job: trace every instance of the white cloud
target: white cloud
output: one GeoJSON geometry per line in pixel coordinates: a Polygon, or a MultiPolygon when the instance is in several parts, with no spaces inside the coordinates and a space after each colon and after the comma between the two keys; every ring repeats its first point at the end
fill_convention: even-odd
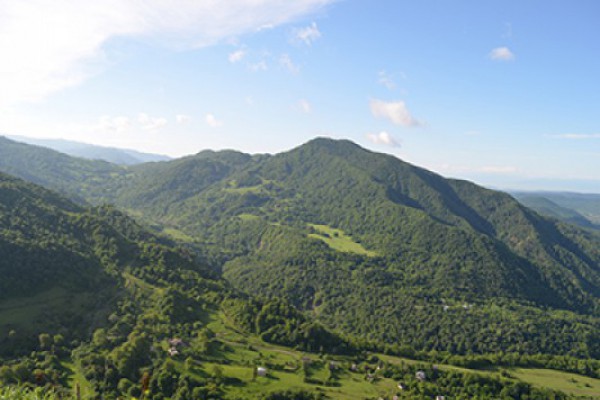
{"type": "Polygon", "coordinates": [[[387,89],[392,90],[396,87],[396,85],[394,81],[390,75],[385,71],[381,70],[378,74],[379,79],[378,80],[379,84],[380,84],[386,87],[387,89]]]}
{"type": "Polygon", "coordinates": [[[321,33],[318,28],[316,23],[314,21],[312,24],[306,27],[294,30],[294,40],[302,42],[309,46],[315,41],[321,37],[321,33]]]}
{"type": "Polygon", "coordinates": [[[403,101],[387,102],[376,99],[370,99],[370,108],[373,115],[378,118],[382,117],[391,120],[394,124],[408,127],[421,125],[422,124],[410,114],[403,101]]]}
{"type": "Polygon", "coordinates": [[[300,110],[304,113],[309,113],[312,111],[312,107],[310,103],[305,99],[302,99],[298,101],[298,106],[300,110]]]}
{"type": "Polygon", "coordinates": [[[246,51],[244,50],[238,50],[229,54],[228,59],[230,63],[236,63],[240,61],[245,57],[246,53],[246,51]]]}
{"type": "Polygon", "coordinates": [[[145,113],[140,113],[137,120],[143,130],[154,131],[152,130],[157,130],[165,126],[169,122],[165,118],[159,117],[152,117],[145,113]]]}
{"type": "Polygon", "coordinates": [[[112,131],[118,133],[123,133],[128,132],[131,128],[131,122],[130,118],[123,116],[112,117],[108,116],[102,116],[99,121],[94,130],[112,131]]]}
{"type": "Polygon", "coordinates": [[[290,73],[295,74],[299,73],[300,69],[300,67],[298,66],[293,62],[288,54],[282,54],[279,60],[280,65],[281,65],[287,69],[290,73]]]}
{"type": "Polygon", "coordinates": [[[217,119],[213,114],[209,113],[205,115],[205,120],[208,125],[213,128],[221,127],[223,125],[222,121],[218,120],[217,119]]]}
{"type": "Polygon", "coordinates": [[[211,45],[232,37],[258,31],[261,27],[281,25],[311,13],[334,0],[297,0],[293,1],[271,0],[224,0],[220,1],[162,0],[129,1],[113,0],[78,1],[68,0],[29,0],[25,1],[0,1],[0,49],[2,53],[2,73],[0,77],[0,107],[24,102],[37,101],[56,91],[79,84],[102,68],[107,62],[103,47],[110,39],[131,37],[178,48],[196,48],[211,45]]]}
{"type": "Polygon", "coordinates": [[[398,147],[400,146],[399,142],[394,139],[388,132],[384,131],[381,132],[377,134],[373,133],[371,133],[367,134],[367,136],[368,140],[376,144],[382,144],[387,145],[393,147],[398,147]]]}
{"type": "Polygon", "coordinates": [[[178,114],[175,119],[178,124],[186,124],[190,122],[191,121],[191,117],[187,115],[182,114],[178,114]]]}
{"type": "Polygon", "coordinates": [[[489,55],[490,59],[500,61],[511,61],[515,59],[516,58],[514,54],[509,48],[505,47],[499,47],[494,49],[489,53],[489,55]]]}
{"type": "Polygon", "coordinates": [[[554,137],[564,139],[580,140],[587,139],[600,139],[600,133],[594,134],[585,134],[570,133],[566,134],[554,135],[554,137]]]}
{"type": "Polygon", "coordinates": [[[267,62],[263,60],[257,63],[247,65],[249,69],[254,72],[262,71],[266,71],[268,68],[267,62]]]}

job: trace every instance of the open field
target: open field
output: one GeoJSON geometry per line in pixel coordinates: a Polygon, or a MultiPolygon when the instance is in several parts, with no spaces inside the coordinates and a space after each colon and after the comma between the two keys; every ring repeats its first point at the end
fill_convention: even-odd
{"type": "Polygon", "coordinates": [[[511,371],[511,374],[524,381],[539,387],[549,388],[578,396],[588,396],[600,399],[600,380],[574,374],[564,372],[545,369],[516,369],[511,371]]]}
{"type": "Polygon", "coordinates": [[[309,234],[308,236],[314,238],[324,241],[331,248],[338,251],[358,254],[373,257],[377,255],[377,253],[366,249],[359,243],[355,242],[352,238],[339,229],[332,228],[326,225],[320,225],[310,224],[310,227],[314,228],[318,233],[309,234]]]}

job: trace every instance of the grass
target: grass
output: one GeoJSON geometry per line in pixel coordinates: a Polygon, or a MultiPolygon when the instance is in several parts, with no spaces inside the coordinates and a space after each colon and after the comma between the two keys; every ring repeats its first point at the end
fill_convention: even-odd
{"type": "Polygon", "coordinates": [[[24,296],[3,301],[0,302],[0,330],[15,329],[19,334],[36,333],[45,329],[48,324],[44,321],[51,321],[53,315],[64,315],[68,312],[76,314],[88,312],[94,302],[94,294],[90,293],[74,293],[63,288],[56,286],[31,296],[24,296]]]}
{"type": "Polygon", "coordinates": [[[264,190],[263,186],[261,185],[256,185],[258,186],[240,187],[229,187],[224,189],[225,192],[230,193],[244,195],[242,194],[253,193],[258,194],[263,192],[264,190]]]}
{"type": "Polygon", "coordinates": [[[47,307],[54,308],[63,306],[68,303],[69,292],[64,289],[57,287],[51,289],[32,296],[13,298],[9,300],[0,302],[0,327],[7,325],[14,325],[18,326],[29,325],[30,321],[36,318],[33,316],[41,316],[47,307]]]}
{"type": "Polygon", "coordinates": [[[260,217],[256,215],[245,213],[241,213],[243,214],[239,214],[237,217],[244,221],[249,221],[256,220],[260,219],[260,217]]]}
{"type": "Polygon", "coordinates": [[[125,287],[129,289],[135,288],[139,288],[144,292],[149,295],[160,295],[158,296],[164,295],[165,289],[152,285],[128,273],[124,272],[122,275],[125,280],[126,280],[125,287]]]}
{"type": "Polygon", "coordinates": [[[193,243],[194,242],[194,238],[179,230],[174,228],[167,227],[162,230],[162,233],[168,236],[174,240],[181,242],[189,243],[193,243]]]}
{"type": "Polygon", "coordinates": [[[511,371],[511,374],[524,381],[536,386],[562,391],[566,393],[578,396],[588,396],[595,399],[600,399],[600,379],[596,379],[569,373],[559,371],[544,369],[516,369],[511,371]]]}
{"type": "Polygon", "coordinates": [[[355,241],[349,236],[345,234],[342,230],[333,228],[326,225],[309,224],[309,226],[318,231],[307,236],[324,241],[329,247],[337,251],[344,252],[353,253],[370,257],[378,256],[376,252],[365,249],[361,244],[355,241]]]}
{"type": "MultiPolygon", "coordinates": [[[[370,383],[365,380],[363,374],[350,372],[348,368],[353,359],[341,356],[332,358],[341,366],[336,375],[336,386],[326,386],[324,383],[329,376],[328,363],[315,354],[305,353],[281,346],[265,343],[255,336],[242,334],[232,329],[222,315],[215,316],[208,326],[217,334],[216,339],[222,343],[214,354],[212,362],[202,362],[200,374],[209,377],[215,365],[220,365],[226,378],[231,378],[234,383],[225,387],[225,399],[252,399],[269,392],[292,389],[317,390],[332,399],[341,399],[390,398],[397,389],[397,382],[391,379],[382,378],[370,383]],[[313,360],[310,375],[314,383],[305,382],[302,362],[303,358],[313,360]],[[267,377],[252,378],[252,368],[259,365],[267,367],[269,372],[267,377]]],[[[516,369],[508,371],[514,380],[519,380],[536,386],[560,391],[577,396],[588,396],[585,398],[600,399],[600,380],[558,371],[543,369],[516,369]]],[[[478,374],[499,378],[503,369],[471,369],[441,364],[439,370],[478,374]]],[[[392,364],[425,365],[426,362],[385,355],[377,354],[378,359],[392,364]]]]}

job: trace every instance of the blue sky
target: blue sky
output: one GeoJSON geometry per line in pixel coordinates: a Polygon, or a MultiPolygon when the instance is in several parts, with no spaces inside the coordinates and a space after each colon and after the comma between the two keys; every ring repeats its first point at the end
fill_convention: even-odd
{"type": "Polygon", "coordinates": [[[450,177],[465,178],[487,186],[508,189],[538,189],[600,192],[600,4],[596,1],[499,1],[297,0],[145,1],[99,0],[92,3],[72,0],[0,0],[0,49],[3,55],[0,78],[0,133],[72,140],[179,156],[207,149],[232,148],[251,153],[272,153],[287,150],[318,136],[349,139],[376,151],[385,152],[450,177]]]}

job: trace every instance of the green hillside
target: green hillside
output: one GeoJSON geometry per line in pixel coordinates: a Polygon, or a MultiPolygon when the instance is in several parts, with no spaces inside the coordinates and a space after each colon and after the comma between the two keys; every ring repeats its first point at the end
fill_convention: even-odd
{"type": "MultiPolygon", "coordinates": [[[[327,326],[367,339],[388,343],[409,342],[416,349],[446,351],[458,354],[516,351],[526,353],[568,354],[579,357],[599,357],[595,343],[599,332],[600,288],[600,240],[597,234],[539,216],[504,193],[488,190],[464,181],[449,180],[388,155],[370,152],[348,141],[316,139],[293,150],[272,156],[251,156],[231,151],[207,152],[168,162],[144,164],[126,169],[114,167],[115,180],[98,179],[94,190],[86,190],[86,174],[79,174],[73,160],[64,161],[71,170],[64,172],[75,196],[83,195],[92,204],[110,199],[196,251],[235,286],[248,293],[285,298],[327,326]]],[[[62,167],[58,166],[49,186],[61,187],[62,167]]],[[[42,158],[49,156],[33,147],[24,149],[42,158]]]]}
{"type": "Polygon", "coordinates": [[[220,266],[228,280],[246,292],[285,297],[327,325],[366,338],[388,342],[409,341],[417,348],[443,350],[455,353],[509,351],[597,356],[589,346],[598,329],[598,304],[600,296],[599,241],[597,235],[538,216],[504,193],[486,190],[468,182],[449,180],[389,156],[370,152],[350,142],[317,139],[287,153],[252,158],[236,153],[206,153],[169,163],[153,164],[146,173],[142,164],[136,171],[144,185],[135,183],[122,187],[116,202],[193,238],[193,244],[220,266]],[[327,227],[326,236],[314,226],[327,227]],[[146,189],[157,181],[156,191],[146,189]]]}
{"type": "MultiPolygon", "coordinates": [[[[213,334],[208,325],[223,309],[238,328],[269,342],[292,345],[299,349],[346,353],[353,351],[348,341],[312,322],[285,302],[277,300],[259,302],[237,293],[205,265],[197,261],[188,250],[174,247],[167,241],[150,233],[131,219],[111,207],[83,208],[50,191],[4,174],[0,174],[0,273],[2,277],[0,295],[0,385],[58,386],[69,392],[78,386],[103,398],[115,398],[116,394],[140,393],[144,371],[155,371],[148,383],[161,399],[168,390],[161,387],[164,374],[172,375],[167,339],[177,337],[194,348],[192,355],[203,357],[209,349],[213,334]]],[[[184,374],[190,387],[206,386],[195,381],[189,382],[189,374],[184,374]]]]}
{"type": "Polygon", "coordinates": [[[112,194],[128,177],[127,169],[104,161],[83,159],[74,157],[43,147],[20,143],[0,136],[0,171],[49,188],[79,202],[92,199],[98,204],[111,199],[112,194]]]}

